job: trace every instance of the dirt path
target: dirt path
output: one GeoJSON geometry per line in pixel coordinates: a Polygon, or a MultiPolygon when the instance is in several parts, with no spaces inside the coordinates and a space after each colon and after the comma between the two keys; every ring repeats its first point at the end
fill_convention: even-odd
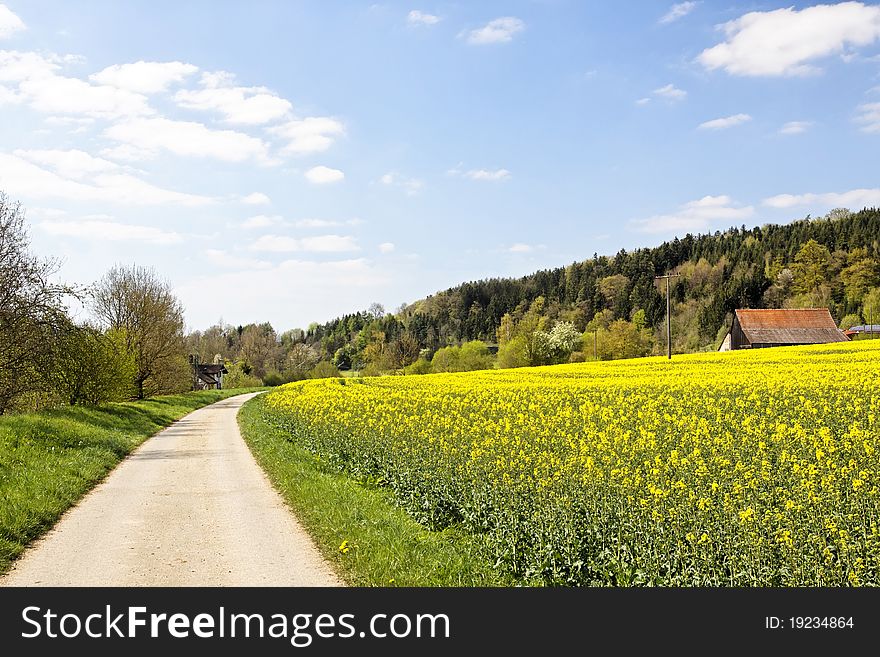
{"type": "Polygon", "coordinates": [[[253,395],[240,395],[197,410],[144,443],[74,508],[66,513],[54,529],[27,551],[0,583],[7,586],[327,586],[341,584],[252,457],[239,432],[236,420],[237,409],[253,395]]]}

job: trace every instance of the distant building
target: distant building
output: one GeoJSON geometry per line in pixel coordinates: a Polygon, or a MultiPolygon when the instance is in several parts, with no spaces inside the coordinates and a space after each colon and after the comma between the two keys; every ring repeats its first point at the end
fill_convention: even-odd
{"type": "Polygon", "coordinates": [[[867,336],[875,335],[880,338],[880,324],[869,324],[867,325],[859,325],[853,326],[845,331],[843,332],[847,337],[851,338],[858,335],[869,335],[867,336]]]}
{"type": "MultiPolygon", "coordinates": [[[[223,376],[228,373],[227,368],[220,362],[216,362],[212,364],[204,364],[200,363],[197,355],[190,355],[189,360],[192,370],[192,390],[222,389],[223,376]]],[[[216,357],[215,361],[222,360],[216,357]]]]}
{"type": "Polygon", "coordinates": [[[732,327],[719,349],[721,351],[779,346],[818,344],[841,342],[847,342],[848,338],[836,325],[827,308],[814,308],[812,309],[739,309],[735,311],[732,327]]]}

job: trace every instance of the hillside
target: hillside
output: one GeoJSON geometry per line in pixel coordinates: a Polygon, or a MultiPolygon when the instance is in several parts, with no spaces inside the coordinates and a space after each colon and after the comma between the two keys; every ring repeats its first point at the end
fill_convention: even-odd
{"type": "MultiPolygon", "coordinates": [[[[409,365],[421,355],[427,359],[440,348],[476,340],[500,345],[518,335],[539,330],[549,334],[555,325],[569,322],[577,332],[605,332],[605,352],[598,357],[612,358],[646,354],[659,348],[658,330],[665,321],[665,299],[653,277],[671,271],[682,275],[672,283],[674,350],[679,353],[714,348],[724,334],[734,308],[793,307],[828,307],[838,322],[856,323],[880,316],[880,210],[873,208],[854,213],[838,209],[821,218],[807,218],[784,225],[733,228],[704,235],[687,235],[654,247],[619,251],[615,256],[599,256],[519,278],[495,278],[464,283],[415,302],[397,315],[360,311],[309,329],[304,340],[342,367],[393,369],[409,365]]],[[[527,346],[525,357],[530,365],[553,361],[527,346]]]]}

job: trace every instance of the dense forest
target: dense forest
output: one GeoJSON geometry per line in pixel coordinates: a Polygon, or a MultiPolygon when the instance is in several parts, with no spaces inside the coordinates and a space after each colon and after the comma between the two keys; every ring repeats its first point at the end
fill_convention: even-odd
{"type": "MultiPolygon", "coordinates": [[[[662,350],[666,310],[663,284],[654,277],[668,272],[682,275],[671,282],[673,349],[678,353],[715,349],[723,338],[736,308],[828,307],[838,323],[851,325],[880,317],[880,211],[870,208],[855,213],[838,208],[822,218],[807,218],[784,225],[767,225],[750,229],[744,226],[706,235],[687,235],[654,247],[619,252],[613,256],[600,256],[515,279],[497,278],[465,283],[403,307],[397,314],[386,314],[375,307],[308,328],[301,341],[339,367],[371,371],[399,370],[420,360],[431,361],[439,350],[475,341],[499,346],[499,366],[553,362],[568,348],[554,350],[553,330],[559,326],[576,331],[583,340],[568,355],[568,359],[609,358],[643,355],[662,350]]],[[[423,364],[414,370],[428,371],[423,364]]]]}

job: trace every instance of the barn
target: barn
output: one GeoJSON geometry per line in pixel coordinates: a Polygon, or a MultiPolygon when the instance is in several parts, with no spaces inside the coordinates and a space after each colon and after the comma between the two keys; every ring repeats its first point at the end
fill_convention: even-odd
{"type": "Polygon", "coordinates": [[[837,327],[827,308],[811,308],[809,309],[739,309],[735,311],[732,327],[719,349],[721,351],[779,346],[818,344],[841,342],[847,342],[848,338],[837,327]]]}

